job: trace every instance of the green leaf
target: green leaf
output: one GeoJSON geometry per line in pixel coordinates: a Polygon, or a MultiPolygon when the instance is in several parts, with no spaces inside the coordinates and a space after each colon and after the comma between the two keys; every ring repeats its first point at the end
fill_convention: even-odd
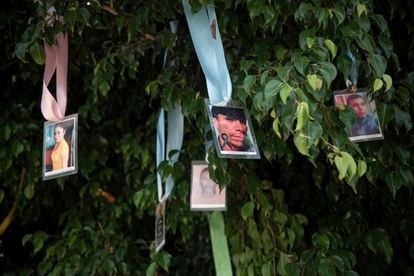
{"type": "Polygon", "coordinates": [[[385,91],[388,91],[392,86],[393,82],[391,76],[390,76],[387,74],[383,74],[383,79],[386,84],[386,88],[385,91]]]}
{"type": "Polygon", "coordinates": [[[330,263],[334,264],[336,267],[340,272],[344,272],[345,268],[345,265],[343,260],[340,256],[336,255],[333,255],[328,258],[330,263]]]}
{"type": "Polygon", "coordinates": [[[348,169],[349,163],[348,165],[347,159],[343,158],[342,156],[336,155],[334,159],[334,162],[339,172],[339,177],[338,175],[339,180],[343,180],[346,175],[348,169]]]}
{"type": "Polygon", "coordinates": [[[366,235],[365,240],[366,243],[368,247],[372,252],[376,254],[380,253],[384,254],[386,262],[391,265],[393,254],[393,248],[387,233],[384,229],[380,228],[376,228],[371,231],[366,235]]]}
{"type": "Polygon", "coordinates": [[[34,252],[35,253],[36,253],[42,249],[44,242],[44,234],[40,232],[37,232],[34,236],[33,240],[34,252]]]}
{"type": "Polygon", "coordinates": [[[25,246],[26,243],[30,240],[31,240],[33,235],[31,234],[27,234],[23,237],[22,241],[22,245],[25,246]]]}
{"type": "Polygon", "coordinates": [[[252,216],[254,211],[255,205],[253,201],[251,201],[244,204],[241,209],[241,214],[244,220],[247,221],[247,217],[248,218],[252,216]]]}
{"type": "Polygon", "coordinates": [[[367,8],[365,4],[362,4],[358,3],[357,6],[357,13],[359,18],[363,13],[367,14],[368,12],[367,8]]]}
{"type": "Polygon", "coordinates": [[[277,271],[280,275],[284,276],[287,275],[285,267],[289,263],[289,259],[287,254],[281,251],[280,254],[279,260],[277,266],[277,271]]]}
{"type": "Polygon", "coordinates": [[[280,131],[279,126],[280,123],[278,118],[274,119],[272,126],[274,131],[279,138],[282,138],[280,131]]]}
{"type": "Polygon", "coordinates": [[[348,170],[351,178],[352,177],[357,173],[357,166],[355,161],[352,156],[348,153],[343,151],[341,151],[341,154],[343,158],[345,158],[348,165],[348,170]]]}
{"type": "Polygon", "coordinates": [[[33,197],[34,193],[34,185],[35,184],[31,183],[27,185],[24,190],[24,193],[27,199],[31,199],[33,197]]]}
{"type": "Polygon", "coordinates": [[[252,60],[250,60],[242,59],[240,62],[240,66],[243,71],[244,71],[247,76],[248,74],[249,69],[256,63],[252,60]]]}
{"type": "Polygon", "coordinates": [[[322,233],[314,233],[312,236],[312,244],[317,248],[321,249],[328,250],[330,246],[330,242],[329,238],[326,234],[322,233]]]}
{"type": "Polygon", "coordinates": [[[381,77],[384,75],[386,68],[387,64],[386,60],[382,55],[376,54],[370,54],[372,55],[368,55],[368,61],[372,68],[375,72],[376,73],[376,77],[381,77]]]}
{"type": "Polygon", "coordinates": [[[40,65],[43,65],[45,61],[45,54],[44,49],[39,43],[35,42],[30,48],[29,52],[35,62],[40,65]]]}
{"type": "Polygon", "coordinates": [[[146,276],[151,276],[155,275],[156,269],[157,269],[157,265],[156,262],[151,262],[151,263],[148,267],[146,271],[146,276]]]}
{"type": "Polygon", "coordinates": [[[399,175],[397,175],[393,172],[386,175],[386,182],[389,189],[394,200],[398,190],[400,189],[402,185],[401,178],[399,175]]]}
{"type": "Polygon", "coordinates": [[[336,56],[337,52],[337,47],[333,41],[329,39],[326,39],[324,42],[324,43],[328,48],[331,53],[333,59],[336,56]]]}
{"type": "Polygon", "coordinates": [[[309,115],[309,107],[307,103],[308,102],[300,102],[297,108],[296,117],[297,115],[297,122],[295,131],[297,131],[303,128],[309,121],[310,116],[309,115]]]}
{"type": "Polygon", "coordinates": [[[247,93],[250,93],[255,85],[256,80],[256,76],[254,75],[247,75],[244,79],[243,83],[243,87],[247,93]]]}
{"type": "Polygon", "coordinates": [[[277,70],[277,74],[280,79],[284,82],[287,82],[289,78],[289,73],[291,69],[291,66],[282,66],[284,67],[279,67],[277,70]]]}
{"type": "MultiPolygon", "coordinates": [[[[256,220],[250,219],[248,221],[248,225],[247,232],[249,236],[254,242],[259,243],[260,241],[260,235],[258,231],[257,225],[255,221],[256,220]]],[[[220,275],[222,274],[217,274],[220,275]]]]}
{"type": "Polygon", "coordinates": [[[373,92],[375,92],[379,90],[383,87],[383,81],[380,79],[375,79],[373,87],[373,92]]]}
{"type": "Polygon", "coordinates": [[[308,74],[307,77],[308,82],[312,88],[312,89],[316,91],[320,89],[322,86],[322,81],[317,74],[308,74]]]}
{"type": "Polygon", "coordinates": [[[294,143],[299,152],[304,155],[309,156],[308,145],[308,143],[309,139],[301,132],[296,132],[294,138],[294,143]]]}
{"type": "Polygon", "coordinates": [[[321,259],[318,264],[318,275],[325,276],[336,275],[334,265],[328,260],[330,259],[323,258],[325,259],[321,259]]]}
{"type": "Polygon", "coordinates": [[[266,99],[268,99],[273,96],[276,96],[279,91],[280,87],[281,81],[274,79],[272,80],[271,80],[266,84],[264,92],[265,98],[266,99]]]}
{"type": "Polygon", "coordinates": [[[27,49],[27,48],[29,44],[28,42],[20,42],[16,44],[15,50],[15,54],[20,60],[25,61],[25,56],[27,49]]]}
{"type": "Polygon", "coordinates": [[[364,175],[367,169],[367,167],[366,162],[362,160],[358,160],[358,176],[361,177],[364,175]]]}
{"type": "Polygon", "coordinates": [[[314,44],[315,40],[315,37],[307,37],[306,40],[307,46],[308,48],[312,48],[314,44]]]}
{"type": "Polygon", "coordinates": [[[309,58],[306,56],[304,55],[303,57],[300,53],[296,53],[293,57],[294,66],[299,73],[304,76],[306,75],[305,73],[306,69],[310,62],[309,58]]]}
{"type": "MultiPolygon", "coordinates": [[[[326,81],[327,85],[328,87],[336,77],[337,76],[337,72],[336,68],[332,63],[328,62],[321,62],[320,64],[321,66],[319,70],[326,81]]],[[[323,86],[322,85],[323,84],[318,85],[318,89],[319,89],[323,86]]]]}
{"type": "Polygon", "coordinates": [[[293,89],[288,83],[282,83],[280,89],[280,96],[282,101],[286,106],[287,100],[287,99],[293,89]]]}

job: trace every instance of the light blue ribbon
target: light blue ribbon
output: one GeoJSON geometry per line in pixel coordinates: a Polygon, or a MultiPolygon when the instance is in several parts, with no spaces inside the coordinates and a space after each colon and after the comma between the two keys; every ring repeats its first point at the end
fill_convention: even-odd
{"type": "Polygon", "coordinates": [[[182,0],[183,6],[195,50],[197,55],[206,79],[208,93],[211,104],[216,105],[224,105],[231,99],[232,89],[231,81],[225,58],[223,46],[218,26],[214,5],[212,4],[202,7],[200,11],[194,14],[193,15],[188,0],[182,0]],[[216,39],[213,38],[212,33],[212,25],[215,21],[215,27],[216,39]]]}
{"type": "MultiPolygon", "coordinates": [[[[192,14],[188,0],[183,0],[183,5],[193,43],[195,49],[206,79],[207,87],[210,103],[214,105],[224,105],[231,100],[232,88],[231,82],[225,58],[224,51],[219,30],[215,12],[214,5],[208,5],[204,7],[196,14],[192,14]],[[215,40],[213,37],[212,30],[215,27],[215,40]]],[[[209,222],[211,238],[215,265],[217,275],[232,275],[231,263],[227,241],[225,234],[225,223],[221,213],[216,212],[211,215],[209,222]]],[[[208,148],[212,145],[211,141],[207,141],[207,127],[204,132],[206,155],[206,160],[208,163],[208,148]]]]}
{"type": "Polygon", "coordinates": [[[352,63],[351,67],[351,71],[349,77],[349,81],[355,86],[357,85],[358,75],[358,70],[355,56],[353,54],[349,49],[347,52],[347,56],[351,59],[352,63]]]}
{"type": "MultiPolygon", "coordinates": [[[[157,190],[159,203],[167,200],[173,189],[174,185],[174,181],[171,175],[167,176],[164,191],[162,184],[162,177],[157,167],[167,158],[166,153],[167,155],[173,150],[178,151],[171,156],[169,162],[172,166],[178,159],[183,142],[184,124],[184,117],[181,111],[181,106],[172,107],[171,104],[168,109],[167,122],[168,133],[166,150],[165,147],[165,122],[164,109],[161,108],[157,124],[156,152],[157,174],[157,190]]],[[[170,24],[171,32],[176,33],[177,31],[177,22],[173,20],[170,24]]],[[[163,67],[167,66],[167,49],[164,56],[164,63],[163,67]]]]}
{"type": "MultiPolygon", "coordinates": [[[[177,107],[169,109],[168,114],[167,120],[168,126],[168,134],[167,147],[165,152],[165,127],[164,110],[162,107],[161,109],[157,125],[157,130],[156,157],[157,167],[167,158],[166,154],[169,154],[171,150],[178,150],[169,158],[170,165],[172,165],[177,161],[179,156],[179,152],[181,149],[183,140],[184,124],[184,118],[179,105],[177,107]]],[[[165,187],[165,191],[163,191],[162,180],[162,176],[157,169],[157,184],[158,198],[159,202],[163,202],[167,200],[171,193],[174,186],[174,181],[171,175],[167,176],[165,187]]]]}

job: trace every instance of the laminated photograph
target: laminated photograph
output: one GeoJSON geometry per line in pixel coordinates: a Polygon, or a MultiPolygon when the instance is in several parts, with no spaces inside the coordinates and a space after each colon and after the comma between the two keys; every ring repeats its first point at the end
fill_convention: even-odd
{"type": "Polygon", "coordinates": [[[191,194],[190,197],[190,209],[194,211],[210,211],[217,210],[222,211],[226,210],[226,191],[224,187],[221,191],[219,185],[210,179],[209,171],[207,162],[203,161],[193,161],[192,164],[191,194]]]}
{"type": "Polygon", "coordinates": [[[256,159],[260,159],[260,153],[256,141],[250,119],[246,109],[235,102],[231,102],[224,106],[211,105],[208,99],[205,99],[205,103],[213,135],[213,140],[219,157],[226,158],[256,159]]]}
{"type": "Polygon", "coordinates": [[[345,129],[350,141],[357,142],[375,140],[379,140],[384,139],[382,131],[380,125],[377,113],[376,105],[374,100],[369,100],[367,97],[367,90],[358,90],[354,92],[347,90],[338,90],[334,91],[334,95],[335,105],[339,107],[345,105],[350,107],[353,109],[356,116],[356,121],[353,126],[349,129],[345,129]]]}
{"type": "Polygon", "coordinates": [[[157,204],[156,208],[155,217],[155,251],[158,252],[162,249],[165,244],[166,240],[165,231],[166,231],[165,224],[165,213],[166,205],[165,201],[157,204]]]}
{"type": "Polygon", "coordinates": [[[56,122],[52,122],[48,121],[44,123],[43,148],[43,167],[42,172],[43,180],[46,180],[59,177],[77,173],[78,169],[77,158],[77,129],[78,125],[77,120],[78,120],[77,113],[64,118],[62,121],[56,122]]]}

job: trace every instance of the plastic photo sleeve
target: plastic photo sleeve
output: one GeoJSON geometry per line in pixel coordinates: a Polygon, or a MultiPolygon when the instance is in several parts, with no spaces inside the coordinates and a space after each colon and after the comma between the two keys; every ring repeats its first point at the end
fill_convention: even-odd
{"type": "Polygon", "coordinates": [[[237,103],[235,102],[231,102],[224,106],[211,105],[209,100],[205,98],[205,103],[208,114],[209,120],[213,135],[213,140],[219,157],[224,158],[256,159],[260,159],[260,153],[256,141],[249,115],[246,109],[237,103]]]}
{"type": "Polygon", "coordinates": [[[62,121],[56,122],[50,122],[48,121],[44,123],[43,146],[43,160],[42,164],[43,170],[42,171],[43,180],[46,180],[68,175],[77,173],[78,169],[77,150],[77,138],[78,118],[77,113],[64,118],[62,121]]]}
{"type": "Polygon", "coordinates": [[[219,185],[210,179],[209,171],[207,162],[203,161],[193,161],[192,164],[191,194],[190,197],[190,209],[194,211],[199,211],[226,210],[226,191],[224,187],[221,191],[219,185]]]}
{"type": "Polygon", "coordinates": [[[369,100],[367,96],[367,90],[357,90],[356,92],[352,92],[348,90],[339,90],[334,92],[334,97],[335,105],[339,107],[342,106],[348,106],[353,109],[356,116],[356,121],[351,128],[345,130],[350,140],[350,141],[357,142],[384,139],[377,113],[376,105],[374,100],[369,100]]]}

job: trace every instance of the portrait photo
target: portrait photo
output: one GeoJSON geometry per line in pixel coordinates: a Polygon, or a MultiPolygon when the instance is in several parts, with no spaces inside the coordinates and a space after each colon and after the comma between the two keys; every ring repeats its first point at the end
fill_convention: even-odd
{"type": "Polygon", "coordinates": [[[377,112],[375,101],[369,99],[367,91],[363,90],[357,90],[356,92],[352,92],[348,90],[342,90],[338,91],[334,91],[334,95],[335,105],[339,107],[343,106],[347,106],[353,109],[356,117],[356,121],[350,129],[345,129],[350,141],[357,142],[383,139],[383,135],[378,117],[377,112]]]}
{"type": "Polygon", "coordinates": [[[224,187],[221,191],[219,185],[210,179],[209,171],[207,162],[203,161],[193,161],[192,164],[191,195],[190,196],[190,209],[194,211],[203,211],[222,210],[226,210],[226,191],[224,187]]]}
{"type": "Polygon", "coordinates": [[[50,122],[48,121],[44,123],[43,142],[43,180],[46,180],[72,174],[77,173],[78,166],[77,165],[77,122],[78,118],[76,114],[65,117],[62,121],[56,122],[50,122]]]}
{"type": "Polygon", "coordinates": [[[213,140],[217,150],[219,157],[229,158],[260,159],[260,153],[256,141],[251,122],[247,110],[236,103],[232,102],[224,106],[211,105],[207,98],[205,102],[211,128],[213,135],[213,140]]]}

